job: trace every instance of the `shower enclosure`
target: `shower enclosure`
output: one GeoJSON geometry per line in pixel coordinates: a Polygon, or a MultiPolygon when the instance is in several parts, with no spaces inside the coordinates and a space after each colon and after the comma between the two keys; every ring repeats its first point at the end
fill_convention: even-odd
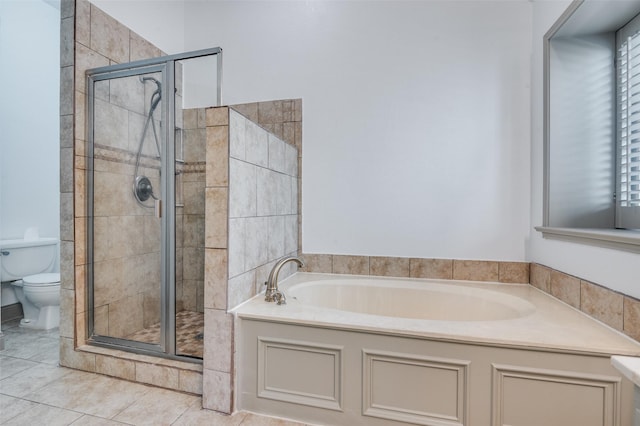
{"type": "Polygon", "coordinates": [[[204,107],[221,105],[221,48],[197,51],[87,70],[88,122],[87,183],[88,331],[90,343],[141,352],[192,359],[202,359],[204,271],[205,130],[204,107]]]}

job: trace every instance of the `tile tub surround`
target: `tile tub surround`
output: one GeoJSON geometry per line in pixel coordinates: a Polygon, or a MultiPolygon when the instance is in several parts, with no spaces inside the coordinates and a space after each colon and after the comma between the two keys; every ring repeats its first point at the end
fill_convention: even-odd
{"type": "Polygon", "coordinates": [[[364,256],[321,254],[301,254],[307,265],[300,271],[307,272],[401,277],[475,281],[486,281],[506,283],[529,283],[530,267],[529,262],[509,262],[419,258],[364,256]]]}
{"type": "Polygon", "coordinates": [[[528,283],[634,339],[640,341],[640,300],[611,290],[605,287],[539,264],[523,262],[475,261],[464,260],[386,257],[321,254],[302,254],[307,266],[300,271],[310,272],[405,277],[455,280],[488,281],[507,283],[528,283]]]}
{"type": "Polygon", "coordinates": [[[551,294],[568,304],[636,340],[640,340],[640,300],[611,290],[603,286],[578,278],[539,264],[531,263],[531,284],[541,290],[551,294]]]}

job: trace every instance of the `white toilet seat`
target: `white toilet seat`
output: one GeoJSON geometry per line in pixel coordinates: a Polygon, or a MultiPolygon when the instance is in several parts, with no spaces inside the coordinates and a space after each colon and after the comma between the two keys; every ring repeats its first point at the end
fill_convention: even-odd
{"type": "Polygon", "coordinates": [[[38,274],[27,276],[22,279],[24,287],[45,287],[56,286],[60,285],[60,273],[41,273],[43,274],[38,274]]]}

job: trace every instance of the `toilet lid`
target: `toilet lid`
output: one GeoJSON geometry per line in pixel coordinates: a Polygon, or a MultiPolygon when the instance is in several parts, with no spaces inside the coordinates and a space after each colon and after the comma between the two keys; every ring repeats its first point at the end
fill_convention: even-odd
{"type": "Polygon", "coordinates": [[[50,284],[55,284],[59,283],[60,279],[60,273],[45,273],[41,274],[31,275],[23,278],[23,284],[37,284],[41,285],[50,284]]]}

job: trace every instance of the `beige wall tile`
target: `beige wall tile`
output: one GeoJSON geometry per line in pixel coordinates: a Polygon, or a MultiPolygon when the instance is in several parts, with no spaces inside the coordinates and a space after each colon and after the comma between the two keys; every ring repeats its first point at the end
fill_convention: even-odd
{"type": "Polygon", "coordinates": [[[61,284],[61,288],[72,289],[74,288],[75,275],[74,252],[74,242],[66,241],[60,241],[60,262],[61,284]]]}
{"type": "Polygon", "coordinates": [[[76,4],[75,13],[76,30],[75,37],[76,41],[86,46],[90,46],[90,28],[91,24],[90,19],[90,9],[91,5],[88,0],[76,0],[75,3],[76,4]]]}
{"type": "Polygon", "coordinates": [[[67,193],[73,192],[74,186],[74,182],[73,178],[74,172],[74,156],[73,149],[69,148],[62,148],[60,151],[60,192],[67,193]]]}
{"type": "Polygon", "coordinates": [[[215,127],[208,127],[206,130],[207,145],[206,156],[206,187],[213,187],[228,186],[229,166],[228,131],[228,126],[217,126],[215,127]]]}
{"type": "Polygon", "coordinates": [[[161,50],[145,39],[140,36],[136,33],[130,30],[130,61],[133,61],[147,59],[160,57],[164,54],[161,50]]]}
{"type": "Polygon", "coordinates": [[[227,248],[228,238],[228,189],[224,187],[222,188],[206,188],[205,194],[206,198],[206,205],[205,209],[206,213],[205,234],[205,247],[210,248],[227,248]]]}
{"type": "Polygon", "coordinates": [[[77,313],[81,313],[86,311],[86,265],[79,265],[75,267],[75,296],[76,301],[75,308],[77,313]]]}
{"type": "Polygon", "coordinates": [[[231,413],[232,409],[231,394],[232,396],[232,378],[230,373],[216,371],[205,368],[203,372],[203,398],[202,400],[203,408],[218,411],[225,413],[231,413]]]}
{"type": "Polygon", "coordinates": [[[370,275],[396,277],[409,277],[410,267],[410,258],[386,257],[371,257],[370,259],[370,275]]]}
{"type": "Polygon", "coordinates": [[[228,268],[227,249],[211,249],[207,248],[205,251],[205,268],[204,291],[205,296],[204,305],[205,308],[227,310],[227,282],[228,278],[227,273],[228,268]]]}
{"type": "MultiPolygon", "coordinates": [[[[108,58],[91,49],[82,43],[76,42],[75,46],[76,50],[75,83],[75,90],[83,95],[86,95],[86,77],[85,73],[88,69],[106,66],[110,63],[108,58]]],[[[82,133],[75,136],[85,140],[84,128],[84,121],[76,120],[77,123],[83,124],[81,127],[82,133]]]]}
{"type": "Polygon", "coordinates": [[[232,363],[233,323],[233,315],[223,310],[209,309],[205,309],[205,328],[203,365],[205,369],[213,369],[217,371],[231,372],[232,363]]]}
{"type": "Polygon", "coordinates": [[[60,115],[60,148],[73,148],[74,138],[74,126],[73,122],[74,116],[72,115],[60,115]]]}
{"type": "Polygon", "coordinates": [[[257,122],[261,125],[269,124],[273,123],[277,123],[281,124],[283,121],[283,110],[282,101],[269,101],[265,102],[258,102],[258,120],[257,122]]]}
{"type": "Polygon", "coordinates": [[[112,60],[117,63],[123,63],[128,62],[130,57],[129,44],[129,29],[94,5],[91,5],[91,9],[90,44],[91,49],[112,60]]]}
{"type": "Polygon", "coordinates": [[[61,288],[60,293],[60,314],[59,333],[61,337],[74,338],[75,332],[75,316],[74,303],[75,291],[61,288]]]}
{"type": "Polygon", "coordinates": [[[333,256],[329,254],[317,254],[305,253],[301,255],[304,262],[304,268],[299,269],[302,272],[320,272],[324,273],[329,274],[333,271],[333,256]]]}
{"type": "Polygon", "coordinates": [[[530,268],[530,283],[535,287],[545,292],[550,293],[551,291],[551,269],[540,264],[532,263],[530,268]]]}
{"type": "Polygon", "coordinates": [[[369,275],[369,257],[365,256],[337,255],[333,255],[333,265],[332,267],[333,273],[342,274],[369,275]]]}
{"type": "Polygon", "coordinates": [[[233,308],[254,296],[256,289],[256,271],[259,269],[255,269],[248,272],[229,279],[228,290],[228,304],[229,310],[233,308]]]}
{"type": "Polygon", "coordinates": [[[143,296],[140,294],[131,296],[123,297],[109,304],[109,335],[113,337],[125,337],[144,328],[143,323],[144,318],[143,313],[143,296]]]}
{"type": "Polygon", "coordinates": [[[284,123],[283,124],[283,132],[282,139],[287,143],[291,145],[295,146],[295,123],[291,122],[286,122],[284,123]]]}
{"type": "Polygon", "coordinates": [[[246,104],[232,105],[231,108],[250,120],[258,123],[258,103],[248,103],[246,104]]]}
{"type": "Polygon", "coordinates": [[[135,381],[136,376],[135,372],[136,368],[135,362],[131,360],[122,359],[114,357],[101,355],[96,355],[96,373],[121,378],[126,380],[135,381]]]}
{"type": "Polygon", "coordinates": [[[86,264],[86,225],[87,219],[83,217],[75,219],[75,264],[78,265],[86,264]]]}
{"type": "Polygon", "coordinates": [[[295,99],[293,100],[294,104],[294,121],[299,122],[303,121],[302,120],[302,105],[303,107],[302,99],[295,99]]]}
{"type": "Polygon", "coordinates": [[[205,113],[206,115],[206,126],[229,126],[229,107],[215,107],[213,108],[207,108],[205,113]]]}
{"type": "Polygon", "coordinates": [[[61,0],[60,5],[61,3],[61,18],[64,18],[73,17],[75,13],[75,1],[73,0],[61,0]]]}
{"type": "Polygon", "coordinates": [[[530,279],[530,264],[527,262],[499,262],[499,282],[508,283],[529,283],[530,279]]]}
{"type": "Polygon", "coordinates": [[[562,273],[558,271],[552,270],[550,274],[550,293],[557,298],[574,307],[580,310],[580,305],[581,301],[580,297],[581,289],[580,281],[578,278],[562,273]]]}
{"type": "Polygon", "coordinates": [[[499,277],[499,266],[498,262],[488,261],[479,261],[457,260],[453,260],[453,280],[460,280],[483,281],[498,281],[499,277]]]}
{"type": "Polygon", "coordinates": [[[72,193],[60,193],[60,239],[69,241],[74,239],[74,201],[72,193]]]}
{"type": "Polygon", "coordinates": [[[177,389],[179,385],[179,369],[163,366],[150,364],[143,362],[136,362],[135,371],[135,381],[171,389],[177,389]]]}
{"type": "Polygon", "coordinates": [[[74,61],[74,22],[74,18],[71,17],[61,19],[60,30],[60,65],[63,66],[73,65],[74,61]]]}
{"type": "Polygon", "coordinates": [[[87,322],[86,311],[81,313],[76,313],[75,318],[75,336],[76,346],[81,346],[86,344],[86,340],[88,336],[87,327],[87,322]]]}
{"type": "Polygon", "coordinates": [[[200,395],[202,395],[203,383],[203,375],[201,372],[184,370],[179,370],[179,385],[178,390],[189,393],[200,395]]]}
{"type": "Polygon", "coordinates": [[[585,281],[581,281],[581,310],[593,317],[618,330],[623,330],[623,296],[610,290],[585,281]]]}
{"type": "Polygon", "coordinates": [[[60,365],[66,367],[92,372],[95,372],[95,354],[77,351],[74,350],[74,343],[73,339],[65,337],[60,337],[60,365]]]}
{"type": "Polygon", "coordinates": [[[74,204],[73,209],[75,217],[87,217],[86,194],[86,173],[83,171],[76,171],[74,178],[75,183],[74,194],[74,204]]]}
{"type": "Polygon", "coordinates": [[[74,75],[73,66],[62,67],[60,71],[60,115],[69,115],[74,113],[74,75]]]}
{"type": "Polygon", "coordinates": [[[634,339],[640,341],[640,301],[631,297],[625,296],[623,304],[623,332],[634,339]]]}
{"type": "Polygon", "coordinates": [[[433,259],[411,258],[410,261],[410,277],[416,278],[437,279],[453,279],[453,260],[449,259],[433,259]]]}

